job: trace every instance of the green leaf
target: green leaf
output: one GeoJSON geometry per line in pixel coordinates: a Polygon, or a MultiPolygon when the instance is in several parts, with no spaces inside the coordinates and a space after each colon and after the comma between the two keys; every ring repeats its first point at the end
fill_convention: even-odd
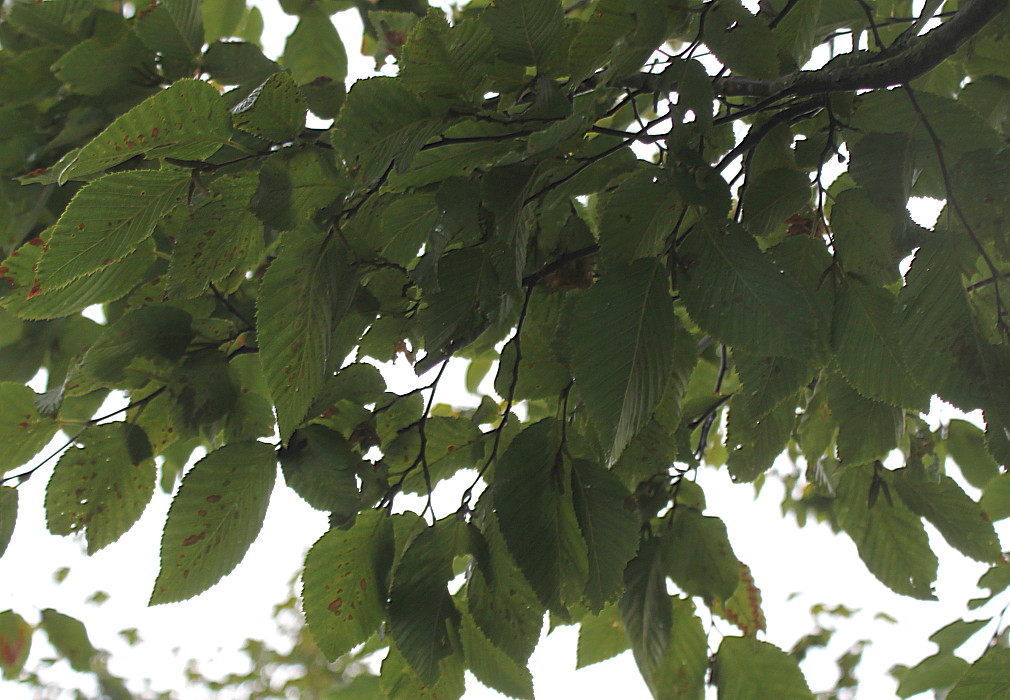
{"type": "Polygon", "coordinates": [[[599,431],[611,462],[615,462],[628,443],[648,420],[662,396],[672,356],[674,317],[665,271],[657,260],[642,260],[629,266],[612,269],[580,299],[576,308],[577,322],[572,329],[571,342],[573,347],[572,368],[578,390],[586,402],[586,408],[599,431]]]}
{"type": "Polygon", "coordinates": [[[964,554],[979,561],[991,563],[998,561],[1001,554],[1000,543],[991,521],[981,506],[970,498],[952,478],[942,474],[935,480],[920,470],[905,469],[896,470],[894,483],[897,492],[911,510],[931,523],[950,545],[964,554]]]}
{"type": "Polygon", "coordinates": [[[989,481],[984,488],[979,505],[988,517],[995,521],[1002,520],[1010,516],[1010,474],[1000,474],[989,481]]]}
{"type": "Polygon", "coordinates": [[[338,172],[329,154],[319,148],[305,148],[285,149],[268,158],[260,173],[260,183],[250,206],[263,223],[280,230],[293,230],[302,225],[324,207],[339,203],[347,188],[346,178],[338,172]]]}
{"type": "Polygon", "coordinates": [[[766,630],[766,619],[761,604],[761,594],[755,583],[748,566],[740,562],[739,582],[732,596],[726,600],[715,599],[710,605],[712,612],[726,619],[743,632],[745,636],[754,637],[758,632],[766,630]]]}
{"type": "Polygon", "coordinates": [[[834,509],[839,524],[851,537],[868,569],[882,582],[897,593],[924,600],[934,600],[931,584],[936,578],[937,558],[929,546],[927,536],[920,520],[900,499],[891,497],[895,479],[887,470],[874,468],[871,464],[844,468],[838,484],[834,509]]]}
{"type": "Polygon", "coordinates": [[[657,539],[642,540],[637,556],[630,561],[624,572],[625,592],[620,602],[621,619],[635,659],[641,674],[649,686],[653,687],[656,671],[662,668],[670,642],[672,625],[672,603],[666,588],[666,570],[661,541],[657,539]]]}
{"type": "Polygon", "coordinates": [[[285,442],[304,418],[323,384],[324,377],[335,369],[330,363],[339,363],[342,358],[330,358],[331,334],[348,309],[357,285],[357,270],[347,263],[343,249],[331,235],[309,229],[285,234],[281,241],[280,252],[264,276],[257,302],[258,333],[263,372],[276,408],[281,439],[285,442]]]}
{"type": "Polygon", "coordinates": [[[259,442],[230,443],[210,453],[198,462],[185,476],[169,511],[161,543],[161,567],[150,601],[151,605],[185,600],[207,590],[237,566],[260,531],[276,476],[276,458],[272,446],[259,442]]]}
{"type": "Polygon", "coordinates": [[[167,171],[130,171],[108,175],[91,183],[78,192],[45,240],[45,246],[38,270],[39,292],[60,289],[79,278],[96,272],[125,258],[150,236],[161,218],[184,201],[190,179],[183,173],[167,171]]]}
{"type": "Polygon", "coordinates": [[[796,400],[786,400],[761,417],[752,416],[749,404],[745,402],[737,404],[735,398],[728,417],[726,444],[729,453],[727,464],[734,480],[748,482],[755,480],[771,467],[776,458],[784,451],[796,422],[796,400]]]}
{"type": "Polygon", "coordinates": [[[292,78],[299,84],[309,83],[321,77],[344,82],[347,75],[347,56],[341,39],[329,16],[324,12],[314,7],[300,14],[300,19],[293,33],[286,40],[282,62],[284,66],[290,69],[292,78]]]}
{"type": "Polygon", "coordinates": [[[622,575],[627,562],[635,555],[638,545],[639,521],[626,505],[631,495],[617,476],[610,471],[585,460],[575,460],[572,465],[572,482],[574,506],[579,525],[588,550],[589,575],[585,593],[592,611],[597,612],[620,595],[622,575]]]}
{"type": "Polygon", "coordinates": [[[311,425],[295,432],[287,447],[278,452],[286,484],[315,509],[349,515],[355,514],[361,505],[357,482],[356,469],[363,467],[361,456],[352,451],[349,444],[340,434],[318,425],[311,425]]]}
{"type": "Polygon", "coordinates": [[[204,35],[201,10],[202,0],[158,0],[157,4],[137,12],[134,24],[134,29],[143,42],[153,51],[158,52],[163,69],[173,77],[180,77],[190,71],[203,45],[204,35]]]}
{"type": "Polygon", "coordinates": [[[83,357],[81,365],[86,374],[103,383],[114,386],[129,383],[128,365],[137,358],[144,358],[165,366],[174,365],[182,356],[194,334],[191,328],[192,318],[188,313],[172,306],[152,306],[137,309],[126,314],[105,329],[83,357]]]}
{"type": "Polygon", "coordinates": [[[42,610],[40,628],[46,632],[50,643],[60,656],[67,660],[73,670],[83,673],[93,671],[92,664],[99,652],[92,644],[83,623],[77,619],[48,608],[42,610]]]}
{"type": "Polygon", "coordinates": [[[611,658],[627,650],[630,646],[621,621],[620,610],[617,604],[606,605],[598,614],[583,617],[580,624],[576,658],[576,670],[611,658]]]}
{"type": "Polygon", "coordinates": [[[545,67],[558,50],[564,28],[564,18],[560,0],[495,0],[481,18],[492,29],[499,58],[505,62],[528,66],[545,67]]]}
{"type": "Polygon", "coordinates": [[[212,284],[227,289],[226,283],[233,274],[243,271],[260,260],[263,236],[262,226],[247,207],[257,184],[254,174],[239,174],[222,176],[209,185],[212,197],[190,213],[177,234],[168,273],[168,297],[174,299],[184,299],[199,296],[212,284]]]}
{"type": "Polygon", "coordinates": [[[772,644],[747,637],[725,637],[716,653],[713,676],[720,700],[765,700],[770,697],[782,700],[810,700],[813,696],[795,658],[772,644]]]}
{"type": "Polygon", "coordinates": [[[694,603],[690,600],[677,598],[672,601],[672,620],[670,632],[671,637],[664,658],[655,672],[650,688],[656,700],[700,700],[704,695],[705,680],[708,667],[708,647],[705,630],[696,613],[694,603]]]}
{"type": "Polygon", "coordinates": [[[946,446],[949,454],[954,459],[967,482],[976,488],[985,488],[988,483],[1001,472],[999,466],[986,449],[984,432],[973,424],[959,419],[951,419],[948,424],[946,446]]]}
{"type": "Polygon", "coordinates": [[[718,598],[726,599],[733,595],[739,580],[739,564],[730,544],[725,525],[721,519],[703,515],[694,508],[679,507],[674,510],[670,527],[663,535],[663,554],[666,564],[666,572],[681,589],[690,596],[700,596],[707,600],[718,598]]]}
{"type": "Polygon", "coordinates": [[[705,17],[703,41],[719,61],[736,74],[761,78],[774,78],[778,74],[777,41],[765,23],[757,18],[737,0],[729,2],[719,2],[705,17]]]}
{"type": "Polygon", "coordinates": [[[247,11],[245,0],[203,0],[201,7],[204,35],[203,42],[209,44],[219,39],[234,36],[239,28],[247,11]]]}
{"type": "Polygon", "coordinates": [[[792,396],[812,379],[814,370],[809,361],[805,359],[754,355],[740,350],[734,350],[733,355],[734,364],[743,386],[743,391],[734,396],[733,405],[746,404],[745,412],[754,418],[759,418],[768,414],[785,399],[792,396]]]}
{"type": "Polygon", "coordinates": [[[636,259],[657,256],[665,245],[666,239],[676,228],[677,222],[683,210],[683,205],[675,189],[662,180],[656,181],[657,172],[652,169],[645,169],[622,181],[605,203],[600,222],[600,238],[601,256],[607,261],[619,264],[632,262],[636,259]]]}
{"type": "Polygon", "coordinates": [[[413,700],[419,698],[427,698],[451,700],[458,700],[465,691],[464,675],[465,668],[461,654],[455,653],[445,658],[442,673],[434,683],[426,683],[419,678],[395,645],[390,650],[382,664],[380,674],[380,688],[384,697],[390,700],[413,700]]]}
{"type": "Polygon", "coordinates": [[[839,459],[845,464],[858,464],[882,458],[899,444],[904,428],[904,413],[898,408],[863,397],[851,388],[840,376],[833,374],[826,380],[828,400],[831,412],[838,424],[837,450],[839,459]]]}
{"type": "Polygon", "coordinates": [[[331,131],[333,145],[339,155],[355,173],[354,178],[358,183],[367,184],[381,176],[394,164],[397,172],[404,172],[419,149],[442,127],[441,120],[433,118],[424,102],[395,78],[377,77],[355,82],[331,131]]]}
{"type": "Polygon", "coordinates": [[[964,675],[969,666],[968,662],[950,652],[942,652],[924,659],[915,666],[895,674],[899,680],[897,692],[898,697],[905,698],[933,689],[942,690],[950,688],[964,675]]]}
{"type": "MultiPolygon", "coordinates": [[[[16,523],[18,511],[18,490],[9,486],[0,486],[0,558],[6,551],[12,538],[16,523]]],[[[4,655],[0,646],[0,665],[4,655]]],[[[0,629],[2,629],[2,623],[0,623],[0,629]]]]}
{"type": "Polygon", "coordinates": [[[26,463],[48,444],[60,427],[57,422],[40,414],[36,407],[36,394],[29,387],[13,382],[0,382],[0,442],[7,447],[0,454],[0,471],[9,471],[26,463]]]}
{"type": "Polygon", "coordinates": [[[200,160],[213,154],[231,135],[231,119],[216,89],[202,81],[188,79],[178,81],[168,88],[157,93],[121,116],[77,153],[53,167],[61,183],[100,172],[139,155],[151,158],[174,158],[186,160],[200,160]]]}
{"type": "Polygon", "coordinates": [[[494,480],[490,489],[500,529],[510,552],[542,603],[553,610],[565,610],[565,594],[581,594],[586,584],[587,566],[587,547],[579,532],[579,526],[571,500],[570,467],[561,450],[561,428],[557,421],[548,418],[525,429],[514,438],[496,464],[494,480]]]}
{"type": "Polygon", "coordinates": [[[453,653],[453,639],[458,633],[460,618],[447,588],[448,582],[453,578],[452,561],[455,551],[455,533],[458,523],[451,519],[423,529],[409,543],[397,562],[390,587],[388,612],[390,633],[398,649],[420,679],[427,685],[434,684],[441,675],[441,660],[453,653]]]}
{"type": "Polygon", "coordinates": [[[977,700],[981,698],[988,700],[1007,700],[1010,696],[1010,687],[1006,682],[1010,669],[1010,649],[996,646],[989,648],[983,656],[972,665],[947,695],[946,700],[977,700]]]}
{"type": "Polygon", "coordinates": [[[45,498],[46,518],[49,531],[58,535],[83,534],[86,538],[88,555],[93,554],[116,540],[132,527],[141,516],[153,494],[155,482],[155,465],[149,441],[141,429],[125,423],[91,426],[77,441],[80,446],[69,449],[61,457],[50,479],[45,498]]]}
{"type": "Polygon", "coordinates": [[[533,700],[534,694],[532,674],[526,666],[518,663],[496,646],[487,638],[469,615],[463,614],[460,637],[468,670],[484,685],[510,697],[522,700],[533,700]]]}
{"type": "Polygon", "coordinates": [[[381,511],[367,510],[358,515],[352,527],[346,530],[331,529],[318,540],[308,552],[302,577],[302,603],[308,628],[315,642],[328,659],[334,660],[373,635],[385,617],[389,573],[393,555],[393,533],[390,519],[381,511]]]}
{"type": "Polygon", "coordinates": [[[33,630],[21,616],[12,610],[6,610],[0,613],[0,666],[3,670],[3,679],[12,680],[18,678],[30,652],[33,630]]]}
{"type": "Polygon", "coordinates": [[[831,210],[830,222],[834,243],[845,271],[872,286],[892,284],[900,279],[897,262],[899,257],[891,240],[891,233],[896,221],[892,215],[876,207],[867,191],[862,188],[852,188],[844,191],[837,195],[831,210]]]}
{"type": "Polygon", "coordinates": [[[72,91],[84,95],[121,95],[125,86],[135,83],[137,76],[155,73],[155,56],[124,23],[120,36],[114,40],[93,38],[81,42],[65,53],[52,67],[53,74],[72,91]]]}
{"type": "Polygon", "coordinates": [[[279,72],[272,75],[248,97],[240,103],[232,110],[235,127],[269,141],[280,143],[296,139],[304,128],[307,109],[305,98],[295,81],[288,73],[279,72]]]}
{"type": "Polygon", "coordinates": [[[208,46],[203,59],[203,69],[218,82],[227,85],[241,85],[252,88],[261,84],[272,74],[281,70],[280,66],[266,57],[258,46],[251,43],[231,41],[227,42],[217,41],[208,46]]]}
{"type": "Polygon", "coordinates": [[[427,99],[443,99],[451,103],[476,101],[483,97],[477,89],[487,78],[491,62],[493,37],[487,25],[479,20],[463,21],[450,28],[443,13],[439,11],[429,11],[428,15],[416,23],[402,50],[398,63],[401,68],[399,74],[403,81],[410,84],[427,99]]]}
{"type": "Polygon", "coordinates": [[[539,640],[545,612],[529,582],[525,578],[510,554],[498,525],[498,519],[488,512],[481,519],[481,531],[487,544],[490,562],[489,571],[479,566],[471,568],[466,587],[468,611],[483,633],[495,646],[501,649],[516,663],[525,666],[539,640]]]}
{"type": "Polygon", "coordinates": [[[955,620],[931,635],[929,639],[938,646],[941,651],[955,651],[965,643],[973,636],[990,624],[989,620],[960,620],[955,620]]]}
{"type": "Polygon", "coordinates": [[[102,304],[120,299],[149,278],[148,274],[155,259],[155,247],[151,238],[141,242],[134,251],[115,264],[106,266],[91,274],[81,277],[58,289],[42,289],[36,276],[39,261],[43,253],[43,241],[39,238],[24,244],[3,262],[7,269],[3,277],[15,287],[0,303],[19,317],[26,319],[53,319],[73,315],[94,304],[102,304]]]}
{"type": "Polygon", "coordinates": [[[922,409],[928,408],[929,392],[918,385],[915,377],[905,366],[903,349],[898,331],[894,297],[884,289],[866,286],[851,280],[838,294],[832,331],[832,345],[839,368],[852,387],[868,398],[898,406],[922,409]]]}
{"type": "Polygon", "coordinates": [[[725,343],[758,354],[776,356],[807,357],[813,348],[817,320],[799,285],[785,274],[766,256],[760,252],[754,239],[742,227],[731,224],[724,230],[702,223],[690,233],[678,251],[680,267],[678,285],[686,308],[697,324],[725,343]]]}
{"type": "Polygon", "coordinates": [[[807,173],[789,168],[774,168],[760,173],[753,180],[748,182],[743,194],[743,223],[753,236],[762,236],[777,230],[784,229],[786,220],[791,216],[800,212],[809,204],[811,189],[809,177],[807,173]]]}

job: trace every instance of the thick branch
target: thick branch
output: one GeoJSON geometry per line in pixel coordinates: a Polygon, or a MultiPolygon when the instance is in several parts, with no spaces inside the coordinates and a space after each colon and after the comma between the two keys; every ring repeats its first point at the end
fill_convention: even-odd
{"type": "MultiPolygon", "coordinates": [[[[925,34],[891,46],[881,52],[868,54],[865,62],[843,66],[828,66],[814,71],[798,71],[774,80],[767,80],[735,76],[714,79],[714,88],[717,95],[728,96],[772,97],[803,96],[834,92],[882,88],[906,83],[924,74],[952,55],[1007,6],[1009,0],[971,0],[942,24],[925,34]]],[[[660,74],[638,74],[627,87],[646,92],[657,92],[670,83],[660,74]]]]}

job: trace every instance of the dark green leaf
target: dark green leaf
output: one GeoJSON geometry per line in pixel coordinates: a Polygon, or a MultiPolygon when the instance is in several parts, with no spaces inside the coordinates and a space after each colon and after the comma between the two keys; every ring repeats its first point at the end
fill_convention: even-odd
{"type": "Polygon", "coordinates": [[[301,132],[304,127],[307,108],[305,98],[295,81],[288,73],[279,72],[272,75],[247,98],[232,110],[235,127],[270,141],[281,143],[295,139],[301,132]]]}
{"type": "Polygon", "coordinates": [[[787,276],[766,256],[761,253],[754,239],[740,227],[732,224],[723,230],[703,223],[695,228],[680,247],[678,285],[685,305],[695,322],[725,343],[758,354],[777,356],[804,357],[812,350],[817,319],[798,284],[787,276]]]}
{"type": "Polygon", "coordinates": [[[495,0],[482,18],[490,27],[495,36],[495,42],[499,58],[506,62],[539,67],[545,66],[557,51],[563,30],[563,15],[560,0],[495,0]]]}
{"type": "Polygon", "coordinates": [[[468,668],[482,684],[508,696],[522,700],[533,700],[534,696],[532,675],[524,665],[518,663],[491,642],[474,622],[469,615],[464,615],[460,635],[465,658],[468,668]]]}
{"type": "Polygon", "coordinates": [[[647,539],[642,542],[636,557],[630,561],[624,572],[625,592],[620,602],[621,619],[638,667],[647,684],[652,687],[657,671],[662,668],[671,639],[672,617],[672,603],[666,587],[666,568],[664,561],[662,542],[657,539],[647,539]]]}
{"type": "Polygon", "coordinates": [[[1007,683],[1007,678],[1010,671],[1010,649],[996,646],[988,649],[984,655],[971,666],[947,695],[947,700],[976,700],[982,698],[989,700],[1007,700],[1010,696],[1010,687],[1007,683]]]}
{"type": "Polygon", "coordinates": [[[956,462],[964,478],[975,488],[985,488],[988,483],[1000,473],[999,466],[985,448],[985,433],[973,424],[959,419],[953,419],[948,423],[946,446],[950,455],[956,462]]]}
{"type": "Polygon", "coordinates": [[[586,402],[586,407],[598,429],[611,461],[616,461],[628,443],[647,421],[662,396],[672,357],[674,318],[666,274],[657,261],[643,260],[624,267],[614,268],[584,295],[575,310],[580,321],[572,328],[572,365],[577,387],[586,402]]]}
{"type": "Polygon", "coordinates": [[[389,631],[397,647],[419,678],[427,685],[434,684],[441,675],[441,660],[453,653],[452,639],[458,634],[460,618],[447,589],[448,582],[453,578],[452,561],[455,551],[454,535],[461,525],[450,519],[431,527],[425,527],[410,542],[398,561],[394,571],[389,596],[389,631]]]}
{"type": "Polygon", "coordinates": [[[317,509],[349,515],[356,513],[361,504],[356,479],[356,469],[363,467],[361,457],[352,451],[348,443],[340,434],[317,425],[311,425],[295,432],[286,448],[278,452],[286,483],[310,505],[317,509]]]}
{"type": "Polygon", "coordinates": [[[46,632],[50,643],[60,656],[67,660],[71,667],[77,672],[88,672],[93,670],[92,665],[96,656],[99,652],[91,643],[84,625],[80,620],[47,608],[42,611],[40,627],[46,632]]]}
{"type": "Polygon", "coordinates": [[[785,227],[786,221],[789,217],[800,212],[810,203],[810,181],[807,174],[790,168],[774,168],[762,172],[748,183],[743,195],[743,222],[753,236],[762,236],[785,227]]]}
{"type": "Polygon", "coordinates": [[[511,554],[544,605],[554,610],[565,610],[564,600],[582,592],[585,586],[588,566],[586,544],[579,532],[579,526],[572,503],[570,467],[560,448],[561,428],[557,421],[547,419],[527,428],[514,438],[503,455],[498,459],[491,491],[500,529],[511,554]]]}

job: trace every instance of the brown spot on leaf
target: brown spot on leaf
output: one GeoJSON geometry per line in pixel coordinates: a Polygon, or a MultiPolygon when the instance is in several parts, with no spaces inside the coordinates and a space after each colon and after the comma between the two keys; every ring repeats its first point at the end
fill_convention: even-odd
{"type": "Polygon", "coordinates": [[[182,546],[189,546],[194,544],[205,538],[206,534],[205,532],[200,532],[202,533],[191,535],[182,541],[182,546]]]}
{"type": "Polygon", "coordinates": [[[205,500],[210,503],[216,503],[220,501],[222,496],[214,494],[214,495],[207,496],[205,500]]]}

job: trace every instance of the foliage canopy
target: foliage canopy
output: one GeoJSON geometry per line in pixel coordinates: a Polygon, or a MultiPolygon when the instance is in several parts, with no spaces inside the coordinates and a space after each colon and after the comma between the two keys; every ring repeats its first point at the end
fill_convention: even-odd
{"type": "MultiPolygon", "coordinates": [[[[242,0],[158,0],[134,7],[109,0],[6,2],[0,27],[0,275],[0,467],[0,547],[11,540],[20,483],[41,473],[35,458],[60,431],[69,437],[51,473],[45,504],[50,532],[82,537],[90,554],[114,542],[140,517],[156,486],[177,492],[165,526],[152,605],[191,598],[229,574],[258,534],[280,467],[286,484],[331,521],[306,558],[300,599],[311,636],[327,658],[388,646],[379,684],[388,698],[459,697],[465,671],[515,698],[533,697],[527,662],[544,622],[581,625],[579,663],[591,664],[629,648],[655,698],[700,698],[709,684],[724,698],[811,697],[794,655],[756,638],[765,625],[758,590],[692,476],[703,462],[744,482],[786,479],[788,511],[847,532],[870,572],[897,593],[929,600],[938,567],[923,522],[964,555],[993,565],[980,583],[996,596],[1010,581],[992,520],[1010,516],[1010,325],[1008,315],[1010,168],[1010,19],[1005,0],[951,0],[929,25],[908,0],[763,0],[756,11],[737,0],[478,0],[443,11],[420,0],[280,0],[299,21],[277,63],[258,48],[263,19],[242,0]],[[330,16],[356,8],[365,20],[365,48],[393,70],[344,88],[348,60],[330,16]],[[451,358],[469,360],[465,388],[481,396],[476,409],[438,404],[435,391],[451,358]],[[421,389],[398,395],[374,366],[401,356],[429,380],[421,389]],[[932,428],[923,417],[932,396],[984,416],[985,432],[962,420],[932,428]],[[432,507],[431,489],[462,472],[473,484],[448,514],[432,507]],[[915,224],[906,207],[913,196],[946,201],[935,227],[915,224]],[[710,645],[705,608],[740,631],[710,645]],[[428,498],[421,513],[390,514],[404,492],[428,498]],[[114,391],[126,407],[96,415],[114,391]],[[784,451],[794,468],[768,471],[784,451]],[[25,384],[45,369],[44,392],[25,384]]],[[[984,626],[963,624],[935,634],[939,655],[898,673],[901,694],[952,687],[950,699],[975,697],[1010,674],[1010,655],[995,629],[993,648],[970,666],[952,652],[984,626]]],[[[31,631],[14,612],[0,616],[0,664],[16,677],[31,631]]]]}

